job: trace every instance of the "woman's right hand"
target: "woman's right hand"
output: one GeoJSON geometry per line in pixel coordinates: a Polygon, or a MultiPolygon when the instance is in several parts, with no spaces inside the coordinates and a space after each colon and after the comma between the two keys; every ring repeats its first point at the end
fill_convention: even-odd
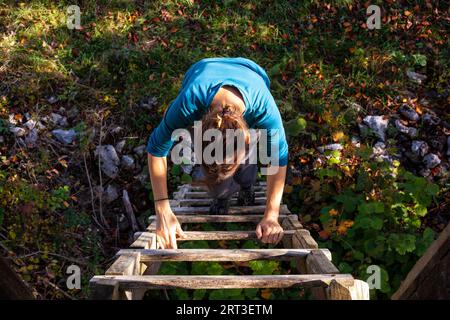
{"type": "Polygon", "coordinates": [[[158,246],[162,249],[177,249],[177,238],[185,238],[186,236],[181,228],[181,226],[178,220],[168,204],[165,204],[158,208],[156,208],[157,218],[156,228],[157,242],[158,246]]]}

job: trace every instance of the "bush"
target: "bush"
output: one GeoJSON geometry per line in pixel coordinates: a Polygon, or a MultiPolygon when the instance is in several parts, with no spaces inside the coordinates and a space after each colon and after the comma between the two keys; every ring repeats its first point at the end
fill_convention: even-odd
{"type": "Polygon", "coordinates": [[[322,245],[331,249],[333,255],[333,262],[337,265],[341,272],[350,273],[363,280],[368,278],[367,268],[371,265],[379,265],[381,272],[381,290],[371,290],[372,297],[385,298],[393,294],[416,261],[424,252],[434,239],[434,233],[430,228],[422,229],[422,218],[428,214],[427,209],[439,191],[438,186],[421,177],[417,177],[403,169],[398,162],[378,161],[371,159],[369,149],[363,146],[360,150],[356,150],[360,162],[355,167],[355,157],[347,159],[337,150],[327,154],[327,161],[324,167],[319,168],[314,172],[320,183],[320,189],[323,193],[318,200],[328,204],[320,209],[320,216],[322,245]]]}

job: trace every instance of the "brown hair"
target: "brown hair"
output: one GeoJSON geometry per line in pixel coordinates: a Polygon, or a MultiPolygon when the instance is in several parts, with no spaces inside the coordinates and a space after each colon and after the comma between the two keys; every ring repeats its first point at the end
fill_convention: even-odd
{"type": "MultiPolygon", "coordinates": [[[[234,134],[232,139],[227,139],[227,129],[240,130],[244,134],[245,144],[248,145],[250,137],[249,138],[248,127],[242,116],[236,112],[236,108],[232,105],[224,105],[221,110],[220,108],[210,110],[202,119],[202,134],[209,129],[217,129],[222,133],[223,149],[223,155],[226,155],[227,148],[233,147],[234,153],[234,159],[229,163],[224,162],[222,163],[213,162],[212,164],[207,164],[202,161],[202,167],[205,173],[205,179],[198,182],[206,185],[209,188],[234,175],[239,166],[240,163],[245,154],[238,154],[238,153],[235,147],[238,143],[238,137],[234,134]]],[[[202,140],[202,150],[212,142],[206,141],[206,142],[202,140]]]]}

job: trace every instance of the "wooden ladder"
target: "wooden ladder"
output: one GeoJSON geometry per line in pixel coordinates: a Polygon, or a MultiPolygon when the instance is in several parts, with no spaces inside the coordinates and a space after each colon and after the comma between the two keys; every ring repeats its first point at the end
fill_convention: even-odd
{"type": "MultiPolygon", "coordinates": [[[[193,289],[269,288],[284,288],[297,287],[310,288],[315,299],[369,300],[369,291],[367,283],[355,279],[349,274],[341,274],[331,261],[331,252],[327,249],[319,249],[317,244],[308,231],[299,222],[297,215],[291,214],[286,205],[281,205],[279,220],[284,229],[283,249],[158,249],[156,242],[156,217],[152,215],[146,232],[135,233],[135,242],[127,249],[118,251],[115,261],[106,272],[106,275],[94,276],[90,281],[92,299],[142,299],[146,291],[152,289],[172,289],[176,288],[193,289]],[[162,261],[235,261],[268,260],[266,259],[285,260],[294,259],[298,274],[280,275],[157,275],[162,261]]],[[[228,215],[208,215],[210,200],[208,194],[200,187],[185,185],[180,186],[170,202],[173,211],[181,224],[205,223],[250,222],[258,223],[262,218],[265,208],[266,183],[261,182],[255,186],[256,196],[256,205],[243,207],[234,206],[237,200],[233,197],[228,215]]],[[[256,239],[255,231],[221,231],[185,231],[187,238],[179,241],[208,240],[241,240],[256,239]]]]}

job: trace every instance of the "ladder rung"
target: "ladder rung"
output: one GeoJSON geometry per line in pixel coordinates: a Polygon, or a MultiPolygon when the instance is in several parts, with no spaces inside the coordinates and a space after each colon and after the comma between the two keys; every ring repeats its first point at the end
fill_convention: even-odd
{"type": "MultiPolygon", "coordinates": [[[[211,241],[216,240],[257,240],[256,231],[183,231],[186,236],[185,238],[178,238],[177,241],[186,241],[207,240],[211,241]]],[[[284,230],[284,236],[287,237],[292,238],[296,230],[284,230]]]]}
{"type": "MultiPolygon", "coordinates": [[[[182,206],[205,206],[211,204],[211,203],[213,199],[209,198],[204,198],[206,199],[182,199],[178,200],[179,205],[182,206]]],[[[258,205],[265,204],[266,202],[266,197],[257,197],[259,198],[255,198],[255,204],[258,205]]],[[[229,201],[230,205],[237,205],[237,199],[232,199],[229,201]]]]}
{"type": "Polygon", "coordinates": [[[327,286],[334,280],[339,281],[340,284],[348,286],[353,285],[354,281],[352,276],[348,274],[321,274],[313,275],[305,274],[303,275],[224,275],[214,276],[178,275],[167,275],[163,276],[159,275],[145,276],[96,276],[91,279],[91,285],[100,285],[103,283],[109,284],[112,282],[117,282],[121,290],[146,289],[172,289],[176,288],[193,289],[221,289],[244,288],[279,288],[302,287],[323,287],[327,286]]]}
{"type": "MultiPolygon", "coordinates": [[[[179,215],[177,218],[180,223],[211,223],[218,222],[216,223],[225,222],[259,222],[265,216],[261,215],[179,215]]],[[[286,215],[282,214],[284,215],[279,215],[279,221],[288,217],[297,217],[294,215],[286,215]]],[[[153,215],[149,217],[149,222],[155,221],[157,216],[153,215]]]]}
{"type": "MultiPolygon", "coordinates": [[[[185,195],[185,199],[206,199],[210,198],[210,195],[205,191],[193,191],[189,192],[186,192],[185,195]]],[[[259,192],[255,192],[255,197],[263,197],[267,194],[263,191],[257,191],[259,192]]],[[[237,192],[236,194],[231,198],[236,198],[237,196],[237,192]]]]}
{"type": "MultiPolygon", "coordinates": [[[[187,192],[198,191],[203,191],[203,192],[207,191],[206,187],[198,186],[191,186],[191,185],[187,187],[187,192]]],[[[265,191],[266,189],[266,185],[256,185],[253,187],[254,191],[265,191]]],[[[183,187],[181,186],[180,186],[178,190],[181,190],[179,189],[183,187]]]]}
{"type": "Polygon", "coordinates": [[[263,260],[271,259],[278,260],[289,260],[293,258],[303,258],[312,252],[319,251],[323,252],[327,258],[331,258],[331,254],[328,249],[123,249],[118,252],[118,255],[123,255],[140,254],[140,261],[144,263],[146,262],[159,261],[240,261],[263,260]]]}
{"type": "MultiPolygon", "coordinates": [[[[253,206],[231,207],[229,209],[228,214],[251,214],[264,213],[266,209],[266,205],[261,205],[259,206],[253,206]]],[[[208,207],[172,207],[172,211],[176,214],[185,215],[199,214],[204,213],[208,213],[210,208],[208,207]]],[[[282,214],[290,214],[290,212],[286,205],[281,205],[279,213],[282,214]]]]}

